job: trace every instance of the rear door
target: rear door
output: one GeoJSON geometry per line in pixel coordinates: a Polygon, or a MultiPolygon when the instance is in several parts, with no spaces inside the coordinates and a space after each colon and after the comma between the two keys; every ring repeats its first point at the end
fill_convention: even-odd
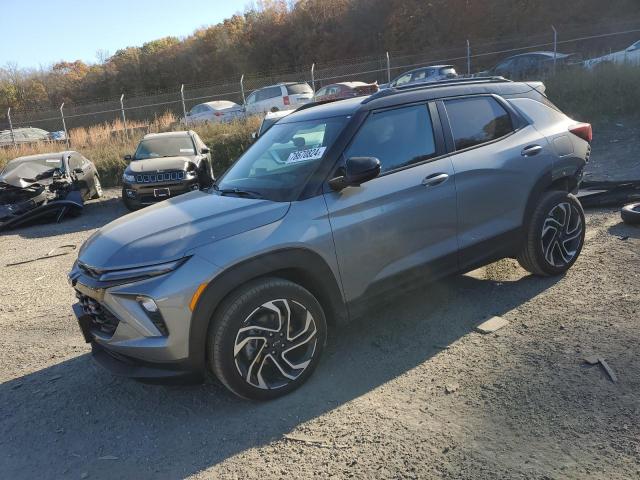
{"type": "Polygon", "coordinates": [[[452,159],[456,182],[458,213],[458,233],[462,266],[472,264],[509,246],[511,240],[517,241],[522,226],[526,204],[536,182],[547,172],[551,172],[553,156],[547,141],[535,128],[524,121],[501,98],[490,95],[482,95],[445,100],[438,106],[449,123],[445,131],[454,153],[452,159]]]}
{"type": "Polygon", "coordinates": [[[339,192],[329,190],[325,193],[345,295],[348,301],[367,298],[383,290],[398,289],[416,279],[456,270],[456,198],[451,159],[443,155],[445,148],[435,105],[417,104],[397,108],[371,112],[345,151],[344,157],[372,156],[381,160],[382,170],[378,177],[357,187],[349,187],[339,192]]]}

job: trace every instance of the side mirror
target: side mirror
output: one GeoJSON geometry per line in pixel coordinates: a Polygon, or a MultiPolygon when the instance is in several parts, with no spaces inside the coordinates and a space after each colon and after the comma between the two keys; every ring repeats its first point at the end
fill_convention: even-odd
{"type": "Polygon", "coordinates": [[[208,154],[210,151],[210,149],[206,147],[203,147],[201,150],[201,154],[208,154]]]}
{"type": "Polygon", "coordinates": [[[359,186],[364,183],[377,177],[381,170],[381,165],[379,159],[372,157],[352,157],[346,160],[344,175],[333,178],[329,182],[330,187],[335,191],[339,191],[349,186],[359,186]]]}
{"type": "Polygon", "coordinates": [[[132,160],[132,156],[128,154],[124,156],[124,160],[127,162],[130,162],[132,160]]]}

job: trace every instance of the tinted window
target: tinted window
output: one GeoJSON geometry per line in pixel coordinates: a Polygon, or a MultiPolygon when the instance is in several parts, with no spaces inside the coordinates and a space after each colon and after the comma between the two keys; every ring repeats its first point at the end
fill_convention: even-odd
{"type": "Polygon", "coordinates": [[[492,97],[477,97],[445,101],[446,108],[455,142],[456,149],[463,149],[499,138],[513,131],[511,119],[507,111],[492,97]]]}
{"type": "Polygon", "coordinates": [[[308,93],[312,95],[313,91],[309,85],[305,83],[299,83],[301,84],[288,85],[286,86],[288,93],[288,94],[292,95],[297,94],[306,94],[308,93]]]}
{"type": "Polygon", "coordinates": [[[426,105],[417,105],[371,114],[365,122],[345,154],[347,158],[351,157],[368,156],[378,158],[381,162],[381,172],[388,171],[422,161],[435,155],[436,150],[431,120],[426,105]]]}
{"type": "Polygon", "coordinates": [[[277,86],[273,87],[269,87],[264,89],[259,92],[258,93],[258,100],[264,100],[281,96],[281,90],[280,86],[277,86]]]}

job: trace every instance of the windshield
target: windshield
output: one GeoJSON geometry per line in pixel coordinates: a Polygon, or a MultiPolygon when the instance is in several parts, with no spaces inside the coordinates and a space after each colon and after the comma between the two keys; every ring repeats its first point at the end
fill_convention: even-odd
{"type": "Polygon", "coordinates": [[[194,145],[190,137],[186,136],[178,137],[161,137],[146,139],[140,142],[134,156],[134,160],[148,159],[150,158],[167,157],[187,155],[195,155],[194,145]]]}
{"type": "Polygon", "coordinates": [[[14,171],[24,178],[34,179],[38,175],[53,169],[62,169],[62,164],[61,157],[53,157],[51,158],[43,157],[33,158],[16,159],[8,163],[2,172],[4,174],[14,171]]]}
{"type": "Polygon", "coordinates": [[[219,190],[242,190],[256,193],[260,196],[275,201],[291,201],[296,197],[310,176],[318,166],[346,123],[348,117],[334,117],[322,119],[291,123],[276,124],[257,140],[255,144],[227,171],[218,184],[219,190]]]}

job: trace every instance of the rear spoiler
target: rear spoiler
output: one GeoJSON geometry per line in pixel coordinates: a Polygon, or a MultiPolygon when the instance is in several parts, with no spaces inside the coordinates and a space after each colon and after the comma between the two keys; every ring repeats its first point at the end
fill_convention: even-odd
{"type": "Polygon", "coordinates": [[[528,85],[540,93],[544,95],[546,90],[546,87],[543,82],[539,81],[534,81],[532,82],[527,82],[528,85]]]}

